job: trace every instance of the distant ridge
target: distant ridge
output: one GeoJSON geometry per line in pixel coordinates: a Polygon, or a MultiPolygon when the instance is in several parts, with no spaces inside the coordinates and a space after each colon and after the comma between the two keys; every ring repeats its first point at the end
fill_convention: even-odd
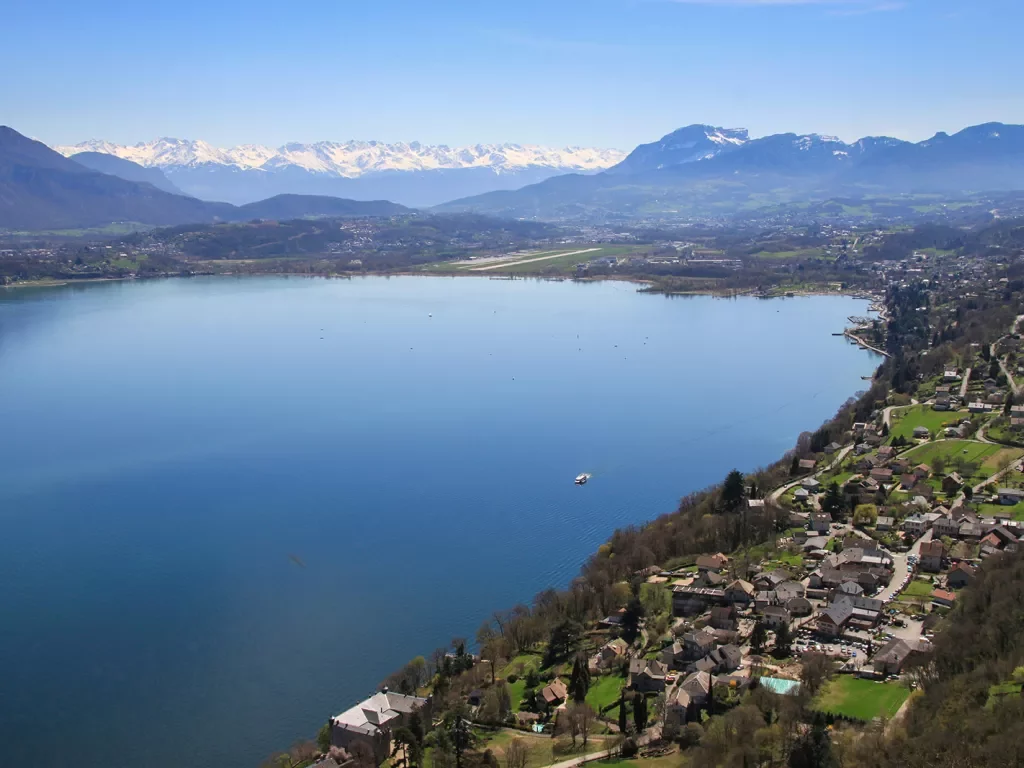
{"type": "Polygon", "coordinates": [[[828,135],[785,133],[751,140],[745,130],[695,124],[672,132],[658,141],[639,146],[612,169],[590,176],[566,175],[512,191],[475,196],[439,206],[437,210],[481,212],[496,215],[550,219],[609,219],[667,215],[721,215],[765,204],[824,200],[831,197],[888,194],[941,194],[1024,189],[1024,126],[988,122],[950,135],[941,132],[925,142],[913,143],[889,137],[869,137],[849,144],[828,135]]]}
{"type": "MultiPolygon", "coordinates": [[[[134,181],[94,170],[62,155],[6,126],[0,126],[0,229],[20,230],[70,229],[88,227],[101,227],[114,222],[128,222],[154,226],[261,218],[300,218],[308,216],[386,216],[410,211],[407,207],[385,201],[357,201],[328,197],[286,195],[265,200],[241,208],[225,203],[213,203],[159,189],[147,181],[134,181]]],[[[119,166],[120,172],[136,174],[134,170],[119,166]]]]}
{"type": "Polygon", "coordinates": [[[182,191],[169,181],[159,168],[147,168],[116,156],[97,152],[82,152],[69,156],[72,160],[90,169],[130,181],[150,184],[156,188],[172,194],[185,195],[182,191]]]}

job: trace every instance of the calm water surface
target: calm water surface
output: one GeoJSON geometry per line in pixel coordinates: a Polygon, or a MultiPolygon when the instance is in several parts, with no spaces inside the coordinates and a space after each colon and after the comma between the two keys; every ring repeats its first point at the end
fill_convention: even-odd
{"type": "Polygon", "coordinates": [[[718,481],[733,467],[748,469],[771,462],[863,386],[878,360],[829,334],[866,310],[866,302],[828,297],[765,301],[646,296],[630,285],[408,277],[330,281],[295,278],[193,279],[0,292],[0,743],[5,764],[85,768],[252,767],[350,705],[409,657],[473,632],[483,617],[569,579],[612,529],[669,511],[684,493],[718,481]],[[583,489],[571,482],[583,470],[595,476],[583,489]]]}

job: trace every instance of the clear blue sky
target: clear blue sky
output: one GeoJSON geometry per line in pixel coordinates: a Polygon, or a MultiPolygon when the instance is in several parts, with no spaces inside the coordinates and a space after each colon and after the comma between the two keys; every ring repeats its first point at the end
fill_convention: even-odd
{"type": "Polygon", "coordinates": [[[1021,56],[1024,2],[1011,0],[523,0],[514,3],[497,0],[315,0],[303,3],[176,0],[158,3],[66,0],[7,0],[3,15],[4,65],[0,74],[0,122],[49,143],[68,143],[96,137],[129,144],[162,136],[205,139],[218,145],[354,138],[456,144],[503,141],[630,148],[694,121],[749,129],[755,135],[787,131],[829,133],[847,139],[882,133],[915,140],[983,121],[1024,122],[1024,60],[1021,56]]]}

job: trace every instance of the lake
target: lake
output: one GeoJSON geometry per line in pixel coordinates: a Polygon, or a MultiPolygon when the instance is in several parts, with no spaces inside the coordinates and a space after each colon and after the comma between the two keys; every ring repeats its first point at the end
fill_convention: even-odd
{"type": "Polygon", "coordinates": [[[256,766],[274,750],[313,735],[328,716],[348,708],[408,659],[473,632],[486,615],[568,582],[612,529],[672,510],[683,494],[721,480],[729,470],[770,464],[864,386],[879,359],[834,336],[850,315],[866,315],[867,302],[834,296],[768,300],[643,295],[631,284],[411,277],[340,280],[265,277],[184,279],[0,291],[0,681],[0,737],[5,765],[188,768],[256,766]],[[593,472],[591,483],[577,488],[574,476],[593,472]]]}

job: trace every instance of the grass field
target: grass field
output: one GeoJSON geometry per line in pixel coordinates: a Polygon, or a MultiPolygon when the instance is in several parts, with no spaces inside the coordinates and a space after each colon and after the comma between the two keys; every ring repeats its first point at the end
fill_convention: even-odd
{"type": "Polygon", "coordinates": [[[1007,449],[998,445],[981,443],[969,440],[941,440],[924,444],[908,451],[903,455],[915,464],[920,463],[932,465],[937,457],[941,456],[946,464],[946,472],[956,471],[956,463],[961,460],[978,468],[970,479],[980,482],[998,471],[998,464],[1001,459],[1018,457],[1022,452],[1018,449],[1007,449]]]}
{"type": "Polygon", "coordinates": [[[958,412],[942,411],[936,411],[927,405],[918,405],[900,409],[894,409],[892,413],[892,425],[889,439],[899,436],[909,440],[913,438],[913,430],[919,426],[924,426],[933,434],[940,431],[946,424],[954,424],[966,415],[958,412]]]}
{"type": "Polygon", "coordinates": [[[516,738],[524,739],[529,749],[527,768],[540,768],[565,760],[605,749],[603,739],[592,735],[585,751],[580,743],[578,750],[568,754],[555,754],[554,746],[557,742],[552,738],[505,730],[495,732],[477,732],[480,739],[477,749],[481,752],[489,748],[500,764],[504,764],[504,755],[508,745],[516,738]]]}
{"type": "Polygon", "coordinates": [[[620,692],[626,681],[624,677],[617,675],[606,675],[593,679],[586,697],[586,702],[591,708],[600,713],[606,707],[618,700],[620,692]]]}
{"type": "Polygon", "coordinates": [[[774,260],[803,259],[820,257],[824,254],[820,249],[803,249],[805,250],[785,251],[774,252],[768,251],[763,251],[751,255],[751,258],[774,260]]]}
{"type": "Polygon", "coordinates": [[[878,716],[890,718],[897,712],[909,695],[909,690],[901,685],[893,683],[881,683],[851,676],[839,676],[832,680],[819,695],[814,705],[815,709],[869,722],[878,716]]]}
{"type": "Polygon", "coordinates": [[[901,596],[926,598],[930,598],[934,585],[929,582],[919,579],[912,579],[907,587],[901,594],[901,596]]]}

